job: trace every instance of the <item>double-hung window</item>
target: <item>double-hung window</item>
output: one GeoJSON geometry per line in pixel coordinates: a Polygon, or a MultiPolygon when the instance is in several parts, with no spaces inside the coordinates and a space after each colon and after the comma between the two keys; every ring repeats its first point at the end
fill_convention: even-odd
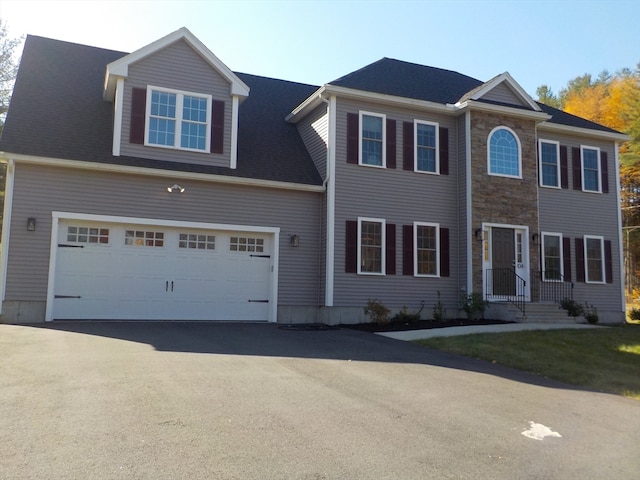
{"type": "Polygon", "coordinates": [[[378,167],[386,167],[385,148],[385,144],[386,130],[385,126],[386,120],[385,115],[365,112],[360,112],[360,136],[359,140],[360,146],[360,153],[359,164],[378,167]]]}
{"type": "Polygon", "coordinates": [[[489,133],[488,143],[488,173],[492,175],[521,178],[521,149],[519,140],[516,134],[510,129],[506,127],[497,127],[489,133]]]}
{"type": "Polygon", "coordinates": [[[415,172],[439,173],[439,165],[438,124],[436,123],[415,120],[414,125],[414,133],[415,143],[414,148],[415,168],[415,172]]]}
{"type": "Polygon", "coordinates": [[[149,86],[147,90],[147,127],[145,141],[146,145],[195,151],[208,152],[210,147],[211,117],[212,96],[149,86]]]}
{"type": "Polygon", "coordinates": [[[582,172],[582,187],[583,191],[596,192],[601,192],[600,177],[600,153],[599,148],[593,147],[581,146],[582,172]]]}
{"type": "Polygon", "coordinates": [[[584,236],[585,278],[586,283],[605,283],[605,267],[604,244],[603,237],[595,236],[584,236]]]}
{"type": "Polygon", "coordinates": [[[561,281],[564,275],[563,268],[563,248],[562,235],[555,233],[544,233],[543,231],[542,236],[543,266],[543,281],[561,281]]]}
{"type": "Polygon", "coordinates": [[[540,186],[560,188],[560,165],[559,142],[542,140],[539,143],[540,175],[540,186]]]}
{"type": "Polygon", "coordinates": [[[439,231],[439,225],[431,223],[414,222],[414,271],[416,276],[440,276],[439,259],[439,253],[440,247],[439,242],[440,238],[439,231]]]}
{"type": "Polygon", "coordinates": [[[385,274],[385,221],[380,219],[364,218],[358,218],[358,273],[363,274],[385,274]]]}

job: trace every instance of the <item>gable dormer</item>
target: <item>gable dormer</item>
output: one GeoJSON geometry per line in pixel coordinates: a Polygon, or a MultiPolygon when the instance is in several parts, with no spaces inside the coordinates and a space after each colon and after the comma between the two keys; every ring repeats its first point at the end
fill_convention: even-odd
{"type": "Polygon", "coordinates": [[[506,72],[497,76],[472,90],[467,93],[458,101],[456,105],[462,105],[466,103],[476,101],[493,103],[502,105],[528,109],[537,112],[541,111],[540,107],[524,90],[511,76],[508,72],[506,72]]]}
{"type": "Polygon", "coordinates": [[[104,85],[103,98],[114,103],[113,155],[234,168],[237,163],[238,106],[249,94],[249,87],[243,82],[186,28],[182,28],[107,65],[104,85]]]}

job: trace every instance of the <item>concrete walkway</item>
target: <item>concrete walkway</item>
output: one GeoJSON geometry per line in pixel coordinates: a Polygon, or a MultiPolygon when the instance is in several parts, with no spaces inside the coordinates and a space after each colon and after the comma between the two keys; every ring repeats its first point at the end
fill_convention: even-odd
{"type": "Polygon", "coordinates": [[[437,328],[421,330],[390,332],[379,332],[376,334],[399,340],[409,341],[439,337],[486,333],[501,333],[531,330],[574,329],[605,328],[605,327],[587,324],[563,323],[562,324],[550,323],[515,323],[511,324],[483,325],[437,328]]]}

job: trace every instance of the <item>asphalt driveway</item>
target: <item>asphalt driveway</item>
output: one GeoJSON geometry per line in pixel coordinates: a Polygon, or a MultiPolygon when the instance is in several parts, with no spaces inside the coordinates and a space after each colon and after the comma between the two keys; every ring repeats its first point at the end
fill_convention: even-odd
{"type": "Polygon", "coordinates": [[[517,479],[633,479],[640,470],[640,402],[612,395],[584,391],[490,364],[430,350],[405,342],[350,330],[296,331],[263,324],[121,323],[60,323],[44,326],[0,325],[0,479],[300,479],[304,480],[517,479]]]}

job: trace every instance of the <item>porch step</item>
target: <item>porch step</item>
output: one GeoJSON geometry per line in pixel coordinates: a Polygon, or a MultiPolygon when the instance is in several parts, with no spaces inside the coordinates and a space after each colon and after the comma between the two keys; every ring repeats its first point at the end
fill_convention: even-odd
{"type": "Polygon", "coordinates": [[[532,323],[575,323],[581,319],[568,316],[566,311],[560,308],[558,304],[554,303],[527,303],[525,306],[525,315],[513,305],[508,305],[508,310],[514,321],[532,323]]]}

